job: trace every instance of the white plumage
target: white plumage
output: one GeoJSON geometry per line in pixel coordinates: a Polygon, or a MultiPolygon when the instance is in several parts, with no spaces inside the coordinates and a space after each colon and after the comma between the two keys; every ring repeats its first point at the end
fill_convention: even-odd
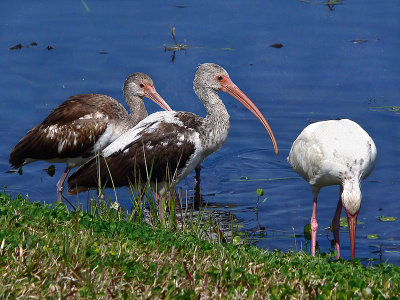
{"type": "Polygon", "coordinates": [[[308,182],[311,186],[314,198],[313,214],[311,219],[312,247],[312,255],[315,255],[316,233],[318,226],[316,215],[317,198],[320,190],[323,186],[340,185],[340,194],[335,215],[332,221],[335,239],[335,245],[338,259],[340,255],[339,234],[341,205],[343,205],[347,214],[349,225],[352,259],[355,255],[355,233],[357,218],[361,204],[361,196],[360,184],[373,170],[377,153],[374,142],[367,132],[356,123],[347,119],[325,121],[314,123],[305,128],[293,143],[288,159],[294,170],[308,182]]]}

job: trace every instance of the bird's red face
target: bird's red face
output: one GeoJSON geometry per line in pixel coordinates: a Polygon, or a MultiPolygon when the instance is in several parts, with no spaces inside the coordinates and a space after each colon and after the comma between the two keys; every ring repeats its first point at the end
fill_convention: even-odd
{"type": "Polygon", "coordinates": [[[165,110],[169,111],[173,111],[172,110],[166,102],[157,92],[154,86],[148,84],[142,83],[139,84],[139,85],[144,91],[144,96],[152,100],[153,101],[165,110]]]}
{"type": "Polygon", "coordinates": [[[229,94],[235,98],[254,114],[263,125],[267,131],[272,141],[274,148],[275,154],[278,154],[278,147],[273,133],[268,123],[262,114],[253,102],[234,84],[228,76],[221,74],[216,76],[217,81],[222,85],[220,90],[225,92],[229,94]]]}

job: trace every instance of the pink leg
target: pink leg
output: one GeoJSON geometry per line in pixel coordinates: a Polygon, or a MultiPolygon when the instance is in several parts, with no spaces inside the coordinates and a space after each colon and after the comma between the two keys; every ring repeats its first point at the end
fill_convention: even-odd
{"type": "Polygon", "coordinates": [[[62,193],[64,189],[64,184],[65,180],[69,174],[70,168],[67,167],[57,183],[57,202],[60,203],[61,203],[63,198],[62,193]]]}
{"type": "Polygon", "coordinates": [[[340,217],[342,206],[342,201],[341,196],[343,189],[342,191],[342,186],[340,189],[340,193],[338,202],[335,214],[332,221],[333,232],[334,236],[335,244],[335,249],[337,253],[336,258],[339,259],[340,257],[340,244],[339,237],[340,221],[340,217]]]}
{"type": "Polygon", "coordinates": [[[315,256],[316,248],[316,236],[318,228],[317,217],[316,211],[317,207],[317,196],[314,196],[313,203],[313,210],[310,225],[311,223],[311,250],[312,256],[315,256]]]}

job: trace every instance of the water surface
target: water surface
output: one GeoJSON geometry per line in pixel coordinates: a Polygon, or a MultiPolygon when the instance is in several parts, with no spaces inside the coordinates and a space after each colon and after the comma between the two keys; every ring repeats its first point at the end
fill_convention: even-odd
{"type": "MultiPolygon", "coordinates": [[[[400,3],[396,1],[345,1],[332,9],[318,1],[303,2],[295,1],[161,1],[77,1],[49,2],[20,1],[3,4],[0,13],[0,94],[1,102],[0,135],[0,184],[7,187],[7,192],[29,194],[30,200],[51,203],[56,199],[55,185],[65,166],[57,164],[55,177],[50,177],[42,170],[49,165],[41,161],[24,167],[23,175],[7,174],[9,151],[30,128],[40,123],[47,114],[70,95],[81,93],[104,93],[122,101],[122,83],[129,74],[140,71],[150,74],[159,92],[174,109],[194,112],[204,116],[205,110],[192,91],[192,81],[197,65],[203,62],[215,62],[226,68],[234,82],[256,103],[271,125],[278,142],[280,153],[275,157],[269,137],[254,116],[227,94],[221,95],[231,115],[231,129],[227,143],[204,162],[202,173],[202,191],[207,201],[238,217],[248,232],[258,228],[255,207],[257,199],[256,188],[264,188],[266,200],[259,205],[259,224],[265,231],[256,234],[258,246],[268,249],[308,249],[302,233],[311,216],[312,196],[308,184],[294,173],[286,161],[291,144],[304,127],[313,121],[340,118],[349,118],[359,123],[374,139],[378,150],[378,158],[375,170],[362,186],[363,200],[359,218],[362,223],[357,228],[356,255],[364,260],[379,258],[400,265],[400,249],[399,222],[381,222],[377,217],[382,215],[400,217],[400,162],[400,133],[398,129],[400,114],[384,106],[400,106],[400,61],[398,57],[400,46],[400,3]],[[186,51],[175,53],[175,59],[171,63],[171,52],[164,52],[163,45],[173,43],[169,33],[169,25],[175,26],[177,40],[193,46],[186,51]],[[37,45],[15,50],[8,49],[20,43],[24,46],[36,41],[37,45]],[[378,234],[377,240],[366,239],[369,234],[378,234]],[[275,43],[283,43],[283,48],[269,47],[275,43]],[[271,180],[264,179],[290,177],[295,179],[271,180]],[[254,181],[237,181],[244,176],[254,181]],[[294,240],[293,233],[300,236],[294,240]]],[[[325,237],[338,200],[338,186],[321,189],[318,207],[319,232],[318,239],[322,251],[330,251],[330,241],[325,237]]],[[[342,228],[341,239],[343,257],[350,258],[348,232],[342,228]]],[[[179,185],[184,189],[192,189],[193,182],[191,175],[179,185]]],[[[159,110],[156,105],[147,100],[148,112],[159,110]]],[[[126,192],[122,189],[122,200],[129,201],[126,192]]]]}

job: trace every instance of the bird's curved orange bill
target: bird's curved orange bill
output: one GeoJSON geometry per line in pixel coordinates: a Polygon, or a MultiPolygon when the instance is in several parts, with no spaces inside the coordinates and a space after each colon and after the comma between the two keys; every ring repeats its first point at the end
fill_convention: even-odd
{"type": "Polygon", "coordinates": [[[268,123],[262,114],[256,106],[238,87],[232,82],[230,78],[223,76],[222,83],[222,88],[221,90],[229,94],[235,98],[245,106],[249,110],[254,114],[263,125],[267,131],[272,141],[275,153],[278,154],[278,148],[276,140],[272,131],[268,123]]]}
{"type": "Polygon", "coordinates": [[[358,212],[354,215],[352,215],[346,212],[348,221],[349,231],[350,240],[351,248],[351,258],[354,259],[355,257],[355,240],[356,232],[357,218],[358,212]]]}
{"type": "Polygon", "coordinates": [[[163,98],[159,95],[154,87],[149,85],[145,85],[144,89],[145,93],[145,97],[146,97],[150,99],[160,106],[162,108],[167,111],[172,111],[172,110],[163,98]]]}

